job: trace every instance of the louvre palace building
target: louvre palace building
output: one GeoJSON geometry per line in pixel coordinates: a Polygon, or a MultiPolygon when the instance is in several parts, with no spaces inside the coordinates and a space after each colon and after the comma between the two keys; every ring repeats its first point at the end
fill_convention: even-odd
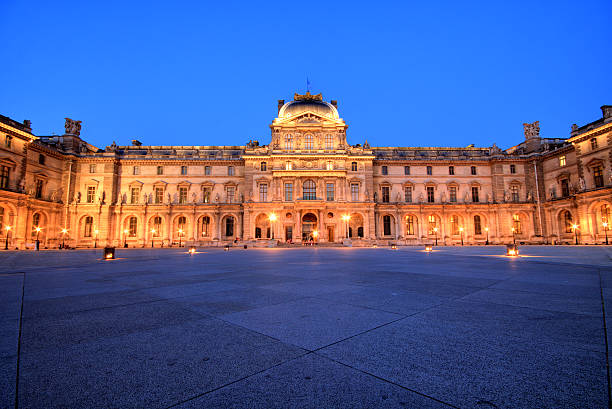
{"type": "Polygon", "coordinates": [[[30,121],[19,122],[0,115],[0,243],[9,248],[31,248],[38,239],[42,248],[106,246],[153,247],[185,245],[215,246],[236,243],[253,245],[327,243],[359,245],[422,245],[436,242],[440,245],[474,245],[512,243],[553,244],[605,244],[612,203],[612,106],[602,106],[602,117],[588,124],[572,125],[569,137],[544,138],[539,135],[539,123],[524,124],[524,136],[517,145],[504,150],[494,145],[490,147],[382,147],[348,143],[346,122],[340,117],[337,101],[324,101],[321,94],[305,93],[288,102],[278,100],[278,115],[270,124],[271,136],[268,144],[251,140],[243,146],[146,146],[136,140],[129,146],[94,147],[81,137],[81,122],[67,118],[63,136],[33,135],[30,121]]]}

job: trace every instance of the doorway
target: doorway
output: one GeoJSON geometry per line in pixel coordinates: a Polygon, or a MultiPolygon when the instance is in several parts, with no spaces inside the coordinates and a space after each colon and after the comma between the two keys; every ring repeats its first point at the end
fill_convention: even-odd
{"type": "Polygon", "coordinates": [[[334,228],[333,226],[329,226],[327,227],[328,233],[328,240],[329,242],[333,242],[335,241],[334,234],[334,228]]]}
{"type": "Polygon", "coordinates": [[[312,213],[306,213],[302,219],[302,241],[314,241],[314,235],[313,233],[317,231],[316,227],[317,221],[317,217],[312,213]]]}

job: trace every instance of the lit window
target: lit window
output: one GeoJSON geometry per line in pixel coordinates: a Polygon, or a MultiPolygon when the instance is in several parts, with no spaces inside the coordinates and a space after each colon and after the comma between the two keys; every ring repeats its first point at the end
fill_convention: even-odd
{"type": "Polygon", "coordinates": [[[259,201],[262,202],[266,202],[267,200],[268,185],[263,183],[259,185],[259,201]]]}
{"type": "Polygon", "coordinates": [[[202,198],[204,203],[209,203],[211,202],[211,198],[212,190],[210,187],[203,187],[202,190],[202,198]]]}
{"type": "Polygon", "coordinates": [[[515,234],[521,234],[522,232],[522,227],[520,217],[518,214],[514,214],[513,216],[512,225],[515,234]]]}
{"type": "Polygon", "coordinates": [[[294,142],[294,140],[293,135],[287,134],[289,135],[285,135],[285,149],[288,150],[293,150],[294,142]]]}
{"type": "Polygon", "coordinates": [[[137,233],[138,222],[136,217],[130,217],[128,225],[129,235],[129,237],[136,237],[137,233]]]}
{"type": "Polygon", "coordinates": [[[201,219],[201,236],[204,237],[208,237],[210,234],[210,227],[211,221],[209,216],[203,216],[201,219]]]}
{"type": "Polygon", "coordinates": [[[566,166],[566,156],[560,156],[559,159],[559,166],[562,167],[566,166]]]}
{"type": "Polygon", "coordinates": [[[285,164],[285,169],[288,170],[292,170],[292,163],[291,161],[287,161],[285,164]]]}
{"type": "Polygon", "coordinates": [[[87,189],[86,203],[94,203],[95,201],[96,191],[96,187],[94,186],[88,186],[87,189]]]}
{"type": "Polygon", "coordinates": [[[38,234],[38,232],[36,230],[37,227],[40,227],[41,217],[39,213],[35,213],[34,215],[33,213],[32,224],[32,236],[37,236],[38,234]]]}
{"type": "Polygon", "coordinates": [[[307,150],[313,150],[313,135],[310,134],[306,134],[304,140],[304,149],[307,150]]]}
{"type": "Polygon", "coordinates": [[[333,137],[331,134],[327,134],[325,137],[325,149],[328,150],[333,150],[334,148],[333,137]]]}
{"type": "Polygon", "coordinates": [[[180,216],[177,220],[177,230],[179,230],[183,233],[181,234],[185,234],[186,226],[186,217],[184,216],[180,216]]]}
{"type": "Polygon", "coordinates": [[[432,235],[436,234],[437,223],[436,218],[434,215],[429,215],[428,218],[428,232],[431,236],[432,235]]]}
{"type": "Polygon", "coordinates": [[[163,187],[155,187],[155,191],[154,189],[155,195],[155,199],[154,199],[156,204],[161,204],[163,203],[164,189],[163,187]]]}
{"type": "Polygon", "coordinates": [[[327,161],[326,166],[326,170],[332,170],[334,169],[333,162],[331,161],[327,161]]]}
{"type": "Polygon", "coordinates": [[[326,186],[326,197],[327,201],[334,201],[334,192],[335,194],[334,188],[334,184],[332,183],[327,183],[326,186]]]}
{"type": "Polygon", "coordinates": [[[162,223],[162,219],[160,216],[156,216],[153,220],[153,229],[155,230],[153,233],[153,237],[160,237],[161,235],[162,223]]]}
{"type": "Polygon", "coordinates": [[[451,234],[454,235],[458,235],[459,233],[458,217],[456,216],[451,216],[450,219],[451,234]]]}
{"type": "Polygon", "coordinates": [[[412,216],[406,216],[406,235],[414,235],[414,217],[412,216]]]}
{"type": "Polygon", "coordinates": [[[285,201],[292,201],[293,199],[293,183],[285,183],[284,187],[284,191],[285,201]]]}

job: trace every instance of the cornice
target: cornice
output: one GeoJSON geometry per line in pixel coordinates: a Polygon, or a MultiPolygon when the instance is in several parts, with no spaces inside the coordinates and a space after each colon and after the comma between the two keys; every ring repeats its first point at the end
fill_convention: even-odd
{"type": "Polygon", "coordinates": [[[571,143],[577,143],[582,142],[587,139],[612,131],[612,122],[591,130],[584,133],[568,139],[567,141],[571,143]]]}

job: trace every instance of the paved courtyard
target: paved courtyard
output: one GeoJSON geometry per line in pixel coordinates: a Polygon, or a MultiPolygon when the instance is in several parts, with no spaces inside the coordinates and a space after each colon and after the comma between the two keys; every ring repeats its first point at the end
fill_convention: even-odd
{"type": "Polygon", "coordinates": [[[118,260],[100,261],[100,250],[21,252],[0,252],[0,408],[11,408],[29,408],[439,408],[607,408],[610,400],[605,324],[612,314],[612,267],[609,250],[602,247],[523,247],[521,259],[503,258],[504,247],[441,248],[429,255],[418,248],[336,248],[203,250],[191,256],[178,249],[117,249],[118,260]]]}

